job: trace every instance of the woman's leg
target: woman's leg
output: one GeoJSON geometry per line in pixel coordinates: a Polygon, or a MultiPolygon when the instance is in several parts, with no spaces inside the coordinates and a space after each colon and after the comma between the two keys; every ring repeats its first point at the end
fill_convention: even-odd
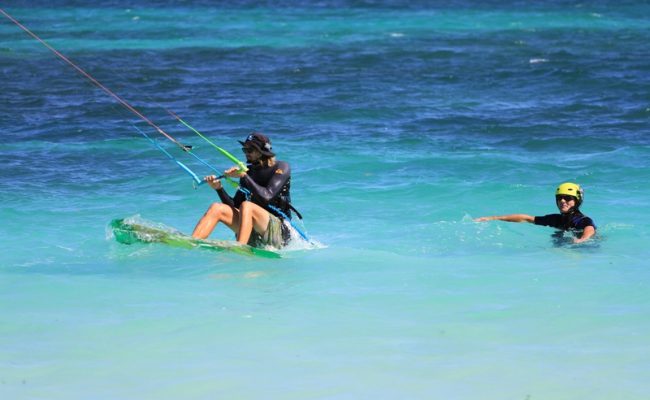
{"type": "Polygon", "coordinates": [[[265,232],[269,223],[269,213],[265,209],[254,203],[246,201],[241,204],[239,211],[239,228],[237,237],[237,241],[242,244],[247,244],[252,233],[253,229],[262,236],[265,232]]]}
{"type": "Polygon", "coordinates": [[[228,226],[233,232],[238,232],[240,223],[240,214],[238,210],[223,203],[213,203],[199,221],[196,226],[192,234],[192,237],[200,239],[206,239],[213,231],[219,222],[221,222],[228,226]]]}

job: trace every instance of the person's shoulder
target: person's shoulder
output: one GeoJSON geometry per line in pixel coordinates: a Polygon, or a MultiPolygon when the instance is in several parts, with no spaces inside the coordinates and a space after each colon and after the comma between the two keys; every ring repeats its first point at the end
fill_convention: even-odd
{"type": "Polygon", "coordinates": [[[596,228],[596,226],[592,218],[581,213],[580,213],[574,217],[574,224],[575,224],[577,228],[582,229],[588,226],[592,226],[592,227],[596,228]]]}
{"type": "Polygon", "coordinates": [[[274,166],[276,175],[277,174],[289,174],[290,172],[290,166],[288,162],[279,160],[278,162],[277,160],[274,166]]]}
{"type": "Polygon", "coordinates": [[[547,214],[540,217],[544,218],[557,218],[562,216],[562,214],[558,213],[553,213],[551,214],[547,214]]]}
{"type": "Polygon", "coordinates": [[[553,226],[559,225],[558,224],[561,219],[561,214],[546,214],[548,215],[539,216],[535,216],[534,219],[534,224],[538,225],[553,226]]]}
{"type": "Polygon", "coordinates": [[[275,172],[278,173],[287,173],[291,171],[291,167],[290,167],[288,162],[279,160],[281,161],[276,161],[274,166],[275,168],[275,172]]]}

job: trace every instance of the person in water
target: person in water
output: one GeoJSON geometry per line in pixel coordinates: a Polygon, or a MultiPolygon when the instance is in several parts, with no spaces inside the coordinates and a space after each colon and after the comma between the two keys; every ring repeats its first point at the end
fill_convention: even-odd
{"type": "Polygon", "coordinates": [[[289,163],[282,161],[277,161],[268,137],[258,132],[253,132],[242,143],[242,150],[245,154],[249,171],[242,171],[239,167],[235,166],[225,171],[224,176],[232,178],[239,178],[239,187],[233,199],[224,189],[221,180],[214,175],[205,177],[208,184],[217,191],[221,203],[213,203],[199,221],[191,235],[196,238],[205,239],[210,235],[220,221],[234,232],[239,243],[258,247],[268,245],[279,248],[287,244],[290,238],[290,230],[283,220],[291,218],[290,193],[290,183],[291,173],[289,163]]]}
{"type": "Polygon", "coordinates": [[[567,182],[561,184],[556,190],[555,196],[556,200],[556,204],[560,212],[559,214],[551,214],[543,216],[532,216],[525,214],[514,214],[498,216],[488,216],[475,219],[476,222],[481,222],[495,220],[511,222],[526,222],[533,223],[537,225],[550,226],[565,231],[569,230],[577,232],[579,237],[574,238],[573,243],[581,243],[591,238],[596,233],[596,227],[592,219],[584,215],[579,209],[584,199],[584,191],[578,184],[567,182]]]}

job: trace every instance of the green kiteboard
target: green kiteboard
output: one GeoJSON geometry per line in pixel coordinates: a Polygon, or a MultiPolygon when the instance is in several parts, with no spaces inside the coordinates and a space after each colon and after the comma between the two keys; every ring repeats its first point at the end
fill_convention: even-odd
{"type": "Polygon", "coordinates": [[[220,252],[227,251],[248,256],[257,256],[265,258],[281,258],[281,254],[273,251],[240,244],[236,242],[230,241],[203,240],[194,238],[177,231],[149,225],[143,222],[132,222],[127,219],[114,219],[110,224],[113,234],[117,242],[124,244],[145,243],[161,243],[174,247],[190,249],[202,249],[220,252]]]}

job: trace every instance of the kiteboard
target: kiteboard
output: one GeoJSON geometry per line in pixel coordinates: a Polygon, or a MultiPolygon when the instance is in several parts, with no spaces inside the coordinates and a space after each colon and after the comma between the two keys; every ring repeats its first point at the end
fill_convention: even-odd
{"type": "Polygon", "coordinates": [[[135,221],[128,218],[126,219],[115,219],[110,223],[110,227],[117,242],[129,245],[137,243],[159,243],[179,248],[192,249],[200,249],[220,252],[226,251],[248,256],[256,256],[266,258],[281,258],[281,254],[273,251],[240,244],[234,241],[206,240],[196,239],[173,229],[160,227],[141,221],[135,221]]]}

